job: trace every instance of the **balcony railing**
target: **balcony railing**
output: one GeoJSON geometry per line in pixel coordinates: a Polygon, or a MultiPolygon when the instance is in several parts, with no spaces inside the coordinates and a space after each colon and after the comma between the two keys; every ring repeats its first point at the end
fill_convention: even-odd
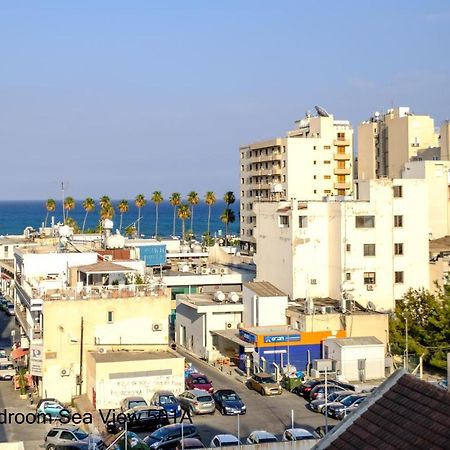
{"type": "Polygon", "coordinates": [[[334,159],[337,160],[349,160],[351,159],[351,155],[348,153],[335,153],[334,155],[334,159]]]}

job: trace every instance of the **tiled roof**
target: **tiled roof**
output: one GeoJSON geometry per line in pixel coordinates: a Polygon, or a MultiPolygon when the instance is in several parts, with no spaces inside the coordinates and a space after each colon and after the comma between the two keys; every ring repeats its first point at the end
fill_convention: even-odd
{"type": "Polygon", "coordinates": [[[420,380],[403,370],[399,370],[390,377],[373,393],[369,396],[365,402],[316,445],[313,449],[332,449],[353,450],[376,449],[384,450],[421,449],[450,449],[450,393],[441,388],[420,380]]]}

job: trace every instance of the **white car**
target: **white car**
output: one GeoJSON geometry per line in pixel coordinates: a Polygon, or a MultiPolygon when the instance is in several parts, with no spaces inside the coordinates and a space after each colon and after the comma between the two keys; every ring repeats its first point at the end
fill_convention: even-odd
{"type": "Polygon", "coordinates": [[[319,439],[319,437],[314,431],[303,428],[292,428],[285,430],[285,431],[283,435],[282,441],[291,441],[312,440],[319,439]]]}
{"type": "Polygon", "coordinates": [[[252,432],[247,439],[247,444],[252,445],[257,444],[274,442],[278,442],[277,438],[271,433],[264,430],[258,430],[252,432]]]}
{"type": "Polygon", "coordinates": [[[241,445],[241,443],[237,437],[231,434],[219,434],[215,436],[214,436],[210,443],[209,447],[212,448],[217,448],[229,446],[237,446],[241,445]]]}

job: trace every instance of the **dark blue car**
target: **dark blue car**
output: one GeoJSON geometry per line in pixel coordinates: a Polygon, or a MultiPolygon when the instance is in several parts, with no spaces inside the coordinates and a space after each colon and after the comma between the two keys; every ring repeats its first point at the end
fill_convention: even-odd
{"type": "Polygon", "coordinates": [[[164,408],[169,418],[176,417],[181,417],[181,409],[180,404],[178,400],[171,391],[160,390],[155,392],[150,402],[151,405],[160,406],[164,408]]]}
{"type": "Polygon", "coordinates": [[[235,391],[227,389],[222,389],[224,390],[219,390],[214,393],[213,397],[216,404],[216,408],[224,415],[246,414],[246,407],[244,403],[235,391]]]}

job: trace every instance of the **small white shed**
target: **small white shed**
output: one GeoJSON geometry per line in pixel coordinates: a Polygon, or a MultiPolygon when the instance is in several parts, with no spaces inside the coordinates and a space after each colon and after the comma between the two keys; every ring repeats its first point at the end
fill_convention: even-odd
{"type": "Polygon", "coordinates": [[[367,337],[337,338],[329,338],[324,341],[324,357],[337,361],[337,368],[342,376],[350,381],[355,381],[364,382],[365,380],[385,378],[385,355],[384,344],[379,340],[372,336],[367,337]]]}

